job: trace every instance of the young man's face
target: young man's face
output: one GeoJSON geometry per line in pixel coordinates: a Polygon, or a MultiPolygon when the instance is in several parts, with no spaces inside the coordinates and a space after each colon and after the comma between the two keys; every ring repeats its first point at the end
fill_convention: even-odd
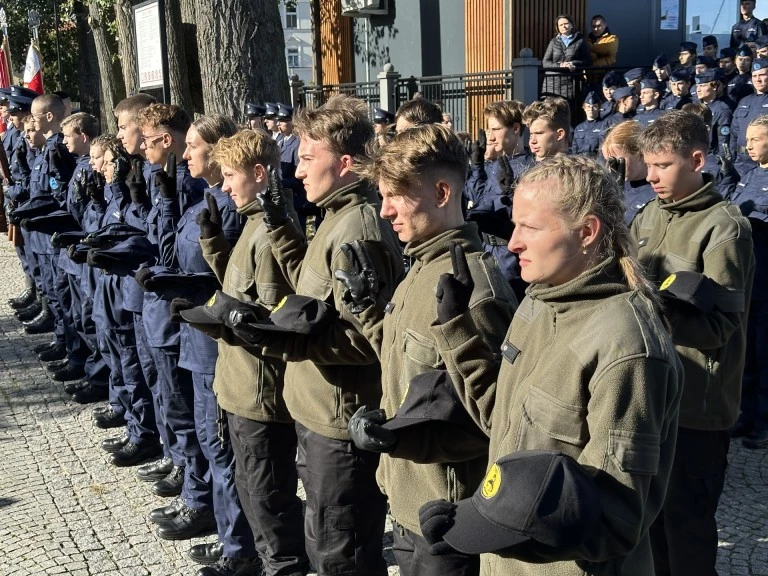
{"type": "Polygon", "coordinates": [[[684,80],[679,80],[675,81],[671,81],[669,85],[672,93],[674,96],[679,97],[687,94],[690,90],[690,83],[684,80]]]}
{"type": "Polygon", "coordinates": [[[603,86],[602,90],[604,97],[609,102],[612,98],[613,93],[615,92],[616,88],[615,86],[603,86]]]}
{"type": "Polygon", "coordinates": [[[708,56],[716,60],[717,60],[717,55],[718,47],[715,45],[708,45],[703,47],[702,51],[703,55],[708,56]]]}
{"type": "Polygon", "coordinates": [[[735,64],[733,59],[729,57],[722,57],[719,61],[719,65],[721,69],[723,69],[726,74],[731,74],[736,68],[735,64]]]}
{"type": "Polygon", "coordinates": [[[742,0],[740,3],[740,13],[744,19],[748,19],[752,17],[756,4],[754,0],[742,0]]]}
{"type": "Polygon", "coordinates": [[[594,36],[598,37],[602,36],[605,32],[607,25],[605,21],[601,17],[596,19],[592,20],[592,31],[594,36]]]}
{"type": "Polygon", "coordinates": [[[649,88],[645,88],[640,91],[640,103],[647,108],[655,108],[658,104],[659,94],[657,90],[649,88]]]}
{"type": "Polygon", "coordinates": [[[285,137],[290,136],[293,132],[293,122],[290,120],[280,120],[278,123],[279,130],[285,137]]]}
{"type": "Polygon", "coordinates": [[[9,117],[8,108],[6,104],[0,104],[0,118],[3,122],[7,122],[9,117]]]}
{"type": "Polygon", "coordinates": [[[704,154],[700,151],[695,151],[686,157],[670,151],[653,153],[647,152],[643,156],[648,170],[646,178],[659,198],[669,202],[679,201],[696,191],[701,186],[701,169],[704,164],[704,154]]]}
{"type": "Polygon", "coordinates": [[[321,140],[315,140],[305,137],[300,142],[298,151],[299,157],[299,163],[297,167],[295,176],[303,181],[307,199],[314,203],[323,199],[342,186],[342,173],[344,169],[342,161],[334,155],[326,142],[321,140]]]}
{"type": "Polygon", "coordinates": [[[596,104],[591,104],[585,103],[583,106],[587,120],[591,121],[597,119],[599,112],[599,106],[596,104]]]}
{"type": "Polygon", "coordinates": [[[26,135],[27,141],[30,147],[36,149],[41,149],[45,145],[46,139],[42,132],[41,132],[36,128],[36,124],[33,120],[33,122],[25,122],[24,125],[26,129],[26,135]]]}
{"type": "Polygon", "coordinates": [[[750,72],[752,63],[752,57],[748,56],[736,56],[735,62],[738,70],[740,74],[745,74],[750,72]]]}
{"type": "Polygon", "coordinates": [[[535,156],[537,161],[546,157],[551,156],[561,151],[563,141],[566,137],[565,131],[561,129],[556,130],[549,126],[545,119],[540,118],[533,121],[529,127],[530,138],[529,139],[529,146],[531,151],[535,156]]]}
{"type": "MultiPolygon", "coordinates": [[[[382,199],[380,214],[383,219],[389,220],[400,241],[406,243],[426,240],[444,231],[446,227],[443,216],[447,213],[445,206],[440,204],[439,197],[438,183],[435,178],[424,175],[421,186],[413,186],[402,194],[396,194],[385,180],[379,181],[379,189],[382,199]]],[[[443,184],[447,185],[447,181],[442,180],[443,184]]]]}
{"type": "Polygon", "coordinates": [[[486,125],[487,127],[487,141],[488,147],[493,148],[498,154],[505,153],[509,156],[513,155],[517,147],[519,140],[520,127],[516,124],[512,126],[504,126],[494,117],[488,117],[486,125]]]}
{"type": "Polygon", "coordinates": [[[63,128],[63,141],[68,151],[72,154],[79,156],[87,154],[89,149],[88,139],[83,135],[76,132],[71,127],[63,128]]]}
{"type": "Polygon", "coordinates": [[[274,119],[265,118],[264,121],[265,126],[267,131],[272,132],[277,132],[278,130],[277,121],[278,120],[274,119]]]}
{"type": "Polygon", "coordinates": [[[669,65],[661,67],[653,67],[653,70],[656,76],[659,81],[666,81],[669,77],[669,65]]]}
{"type": "Polygon", "coordinates": [[[35,129],[44,135],[51,131],[53,126],[53,114],[49,111],[41,104],[36,100],[32,102],[31,111],[34,121],[35,129]]]}
{"type": "Polygon", "coordinates": [[[689,67],[694,66],[696,57],[697,56],[693,53],[686,50],[679,53],[679,57],[680,65],[684,67],[689,67]]]}
{"type": "Polygon", "coordinates": [[[90,145],[89,155],[90,157],[89,164],[94,172],[102,172],[104,163],[104,159],[105,151],[101,146],[97,145],[90,145]]]}
{"type": "Polygon", "coordinates": [[[24,125],[23,118],[27,113],[25,112],[15,112],[9,114],[9,119],[16,129],[23,130],[24,125]]]}
{"type": "Polygon", "coordinates": [[[762,94],[768,92],[768,69],[760,69],[762,70],[753,71],[751,77],[753,86],[756,92],[762,94]]]}
{"type": "Polygon", "coordinates": [[[248,122],[249,128],[252,130],[264,130],[264,125],[262,117],[257,116],[249,117],[248,122]]]}
{"type": "Polygon", "coordinates": [[[145,157],[143,150],[141,149],[142,139],[142,134],[141,129],[132,117],[130,113],[126,112],[122,112],[117,116],[118,130],[117,137],[121,142],[127,154],[132,155],[138,155],[145,157]]]}
{"type": "Polygon", "coordinates": [[[141,141],[140,148],[149,162],[153,164],[165,164],[169,154],[169,150],[173,140],[172,136],[161,127],[141,126],[141,141]]]}
{"type": "Polygon", "coordinates": [[[700,100],[704,102],[709,102],[715,99],[716,95],[716,90],[714,82],[702,82],[696,85],[696,89],[697,95],[700,100]]]}
{"type": "Polygon", "coordinates": [[[222,190],[229,194],[236,206],[240,208],[249,204],[255,200],[258,193],[262,190],[266,175],[266,169],[261,164],[257,164],[252,169],[238,168],[222,165],[221,168],[223,179],[222,190]]]}
{"type": "Polygon", "coordinates": [[[762,166],[768,165],[768,129],[764,126],[748,126],[746,133],[746,150],[751,159],[762,166]]]}

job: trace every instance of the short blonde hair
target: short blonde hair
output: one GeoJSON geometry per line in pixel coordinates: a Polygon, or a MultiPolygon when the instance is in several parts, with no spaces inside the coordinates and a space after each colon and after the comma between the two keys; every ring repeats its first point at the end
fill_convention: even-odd
{"type": "Polygon", "coordinates": [[[615,125],[608,131],[603,144],[603,148],[611,148],[616,147],[631,155],[641,155],[639,143],[639,138],[642,132],[643,128],[637,121],[631,120],[627,120],[615,125]]]}
{"type": "Polygon", "coordinates": [[[279,170],[280,164],[280,152],[278,146],[271,136],[263,132],[247,129],[239,131],[230,137],[221,138],[215,145],[211,154],[211,160],[220,166],[225,166],[240,171],[248,170],[259,164],[265,166],[272,166],[275,170],[279,170]]]}
{"type": "Polygon", "coordinates": [[[367,161],[354,168],[356,172],[373,183],[385,182],[394,195],[405,195],[413,185],[420,186],[422,177],[431,171],[453,179],[457,187],[463,187],[465,181],[468,162],[466,150],[463,144],[453,131],[440,124],[425,124],[410,127],[397,134],[391,142],[382,147],[367,161]]]}
{"type": "Polygon", "coordinates": [[[154,103],[142,109],[137,113],[137,123],[140,127],[163,128],[167,130],[185,135],[191,124],[191,120],[188,114],[177,105],[171,105],[160,103],[154,103]]]}
{"type": "Polygon", "coordinates": [[[526,107],[523,113],[523,121],[527,127],[538,119],[542,119],[546,121],[547,125],[553,130],[562,129],[569,135],[571,129],[570,122],[570,108],[567,101],[560,97],[545,97],[544,99],[533,102],[526,107]]]}
{"type": "Polygon", "coordinates": [[[294,115],[294,130],[299,138],[308,138],[312,140],[326,142],[334,156],[339,157],[346,155],[352,156],[357,162],[363,160],[366,155],[366,146],[374,137],[374,129],[368,115],[368,106],[364,101],[347,95],[339,94],[333,96],[324,104],[317,108],[300,108],[294,115]]]}
{"type": "Polygon", "coordinates": [[[76,113],[64,119],[61,124],[62,132],[64,128],[69,128],[78,134],[85,135],[91,139],[95,138],[98,134],[99,130],[98,125],[98,121],[95,117],[88,113],[80,112],[81,113],[76,113]]]}

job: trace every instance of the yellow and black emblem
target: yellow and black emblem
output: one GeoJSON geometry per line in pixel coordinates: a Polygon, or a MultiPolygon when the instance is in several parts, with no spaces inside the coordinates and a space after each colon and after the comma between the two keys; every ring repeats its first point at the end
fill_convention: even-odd
{"type": "Polygon", "coordinates": [[[501,481],[502,481],[500,467],[495,462],[488,472],[483,482],[481,493],[484,498],[489,499],[496,495],[500,487],[501,481]]]}
{"type": "Polygon", "coordinates": [[[660,287],[660,290],[665,290],[669,288],[675,280],[676,278],[676,274],[672,273],[674,274],[669,275],[663,282],[660,287]]]}

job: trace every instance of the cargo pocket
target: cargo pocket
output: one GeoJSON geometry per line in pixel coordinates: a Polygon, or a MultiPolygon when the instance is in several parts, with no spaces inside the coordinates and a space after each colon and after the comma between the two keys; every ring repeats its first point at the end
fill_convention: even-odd
{"type": "Polygon", "coordinates": [[[231,294],[236,297],[240,295],[248,295],[248,300],[255,299],[258,295],[254,293],[253,288],[255,283],[253,275],[244,271],[230,261],[227,270],[227,282],[228,286],[234,294],[231,294]]]}
{"type": "Polygon", "coordinates": [[[522,420],[517,445],[517,450],[539,449],[558,450],[564,450],[563,443],[581,448],[585,445],[589,437],[586,422],[586,408],[567,404],[537,388],[531,387],[522,407],[522,420]]]}
{"type": "Polygon", "coordinates": [[[658,474],[660,459],[660,436],[616,430],[610,430],[609,435],[609,455],[615,466],[623,473],[636,475],[651,476],[658,474]]]}
{"type": "Polygon", "coordinates": [[[355,574],[357,570],[356,561],[356,542],[355,519],[357,507],[353,505],[344,506],[327,506],[324,510],[324,536],[325,546],[318,551],[319,561],[318,572],[327,574],[340,573],[355,574]]]}

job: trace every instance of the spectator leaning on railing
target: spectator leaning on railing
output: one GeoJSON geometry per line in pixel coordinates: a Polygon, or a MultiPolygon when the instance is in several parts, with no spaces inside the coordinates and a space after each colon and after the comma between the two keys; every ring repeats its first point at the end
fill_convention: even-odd
{"type": "Polygon", "coordinates": [[[616,64],[619,41],[618,36],[610,31],[606,19],[601,15],[598,14],[593,16],[591,21],[592,31],[587,37],[591,58],[592,66],[599,67],[610,67],[616,64]]]}
{"type": "Polygon", "coordinates": [[[590,66],[591,62],[589,47],[583,34],[579,31],[575,31],[572,17],[564,14],[557,17],[556,22],[558,33],[550,42],[546,50],[542,63],[544,68],[554,68],[560,70],[548,72],[541,92],[556,94],[568,99],[574,96],[574,84],[571,75],[576,69],[590,66]]]}

